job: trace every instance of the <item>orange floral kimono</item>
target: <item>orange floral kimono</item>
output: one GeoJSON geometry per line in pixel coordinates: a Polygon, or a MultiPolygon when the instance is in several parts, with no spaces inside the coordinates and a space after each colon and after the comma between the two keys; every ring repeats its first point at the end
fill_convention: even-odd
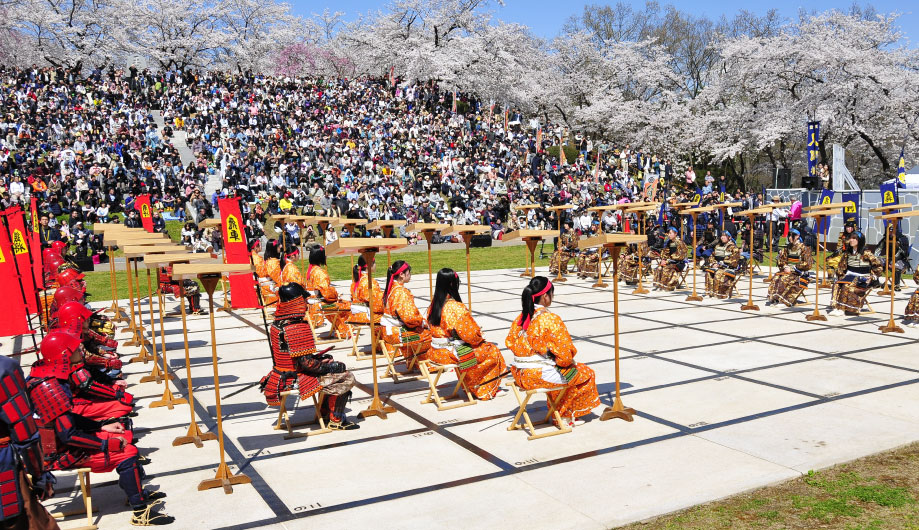
{"type": "Polygon", "coordinates": [[[275,258],[271,258],[267,260],[261,259],[261,262],[256,261],[256,273],[259,278],[259,284],[262,296],[262,301],[266,306],[271,305],[276,303],[278,299],[278,289],[281,283],[281,272],[279,259],[275,258]]]}
{"type": "Polygon", "coordinates": [[[290,283],[297,283],[303,286],[305,285],[299,268],[293,261],[288,261],[281,274],[281,280],[280,285],[284,285],[290,283]]]}
{"type": "MultiPolygon", "coordinates": [[[[599,397],[593,370],[584,364],[574,362],[574,357],[577,352],[565,325],[561,318],[539,305],[526,332],[520,325],[520,315],[513,321],[505,344],[514,353],[515,359],[511,367],[511,371],[518,386],[526,390],[567,386],[567,391],[557,409],[564,418],[585,416],[594,408],[600,405],[599,397]],[[571,381],[567,381],[558,367],[565,369],[576,366],[577,373],[571,381]]],[[[550,392],[550,398],[555,399],[558,392],[550,392]]]]}
{"type": "Polygon", "coordinates": [[[349,338],[351,334],[350,328],[346,322],[350,312],[351,304],[345,300],[340,300],[336,289],[332,286],[328,272],[322,267],[310,265],[307,270],[306,281],[306,289],[312,291],[318,291],[320,298],[320,304],[310,304],[310,312],[317,311],[322,319],[322,312],[330,316],[332,325],[338,335],[342,338],[349,338]]]}
{"type": "Polygon", "coordinates": [[[412,293],[401,283],[394,281],[393,285],[384,305],[384,316],[381,320],[381,325],[384,330],[382,337],[384,341],[390,344],[404,344],[399,349],[399,353],[406,359],[428,351],[431,340],[431,333],[429,329],[424,329],[425,321],[417,308],[412,293]]]}
{"type": "Polygon", "coordinates": [[[497,346],[484,340],[480,328],[465,305],[449,298],[442,309],[440,326],[430,325],[432,340],[431,347],[421,358],[439,364],[457,364],[459,360],[455,352],[455,346],[448,344],[456,338],[472,348],[477,364],[466,370],[466,384],[479,400],[488,400],[494,398],[500,387],[500,376],[506,369],[505,361],[497,346]]]}
{"type": "MultiPolygon", "coordinates": [[[[351,289],[351,313],[347,322],[359,324],[369,324],[369,292],[368,276],[366,271],[362,271],[360,279],[357,283],[352,282],[351,289]]],[[[373,300],[372,309],[375,317],[374,322],[377,323],[382,315],[384,310],[382,298],[383,291],[376,279],[373,280],[373,300]]]]}

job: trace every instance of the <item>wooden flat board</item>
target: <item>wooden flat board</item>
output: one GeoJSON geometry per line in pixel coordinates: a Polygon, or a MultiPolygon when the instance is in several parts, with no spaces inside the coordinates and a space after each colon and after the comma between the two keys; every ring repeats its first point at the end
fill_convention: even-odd
{"type": "Polygon", "coordinates": [[[556,230],[537,230],[523,229],[510,232],[504,235],[502,241],[508,241],[516,239],[541,239],[545,237],[556,237],[560,233],[556,230]]]}
{"type": "Polygon", "coordinates": [[[135,234],[127,235],[117,235],[113,234],[112,236],[106,235],[104,238],[104,244],[109,245],[125,246],[144,245],[170,245],[175,243],[171,239],[164,237],[139,237],[135,234]]]}
{"type": "Polygon", "coordinates": [[[625,203],[623,204],[629,205],[633,207],[650,206],[656,206],[660,205],[660,201],[637,201],[629,203],[625,203]]]}
{"type": "Polygon", "coordinates": [[[743,202],[733,202],[731,203],[723,203],[712,205],[715,208],[733,208],[743,206],[743,202]]]}
{"type": "Polygon", "coordinates": [[[914,205],[907,203],[900,203],[898,204],[888,205],[875,208],[868,210],[870,214],[871,213],[886,212],[893,210],[908,208],[910,208],[914,205]]]}
{"type": "Polygon", "coordinates": [[[210,219],[205,219],[198,223],[198,228],[210,228],[217,227],[221,225],[221,219],[213,218],[208,218],[210,219]]]}
{"type": "Polygon", "coordinates": [[[812,211],[824,209],[842,208],[855,204],[851,201],[845,201],[847,202],[834,203],[813,205],[808,207],[803,208],[804,211],[812,211]]]}
{"type": "Polygon", "coordinates": [[[775,208],[781,208],[788,207],[793,205],[793,202],[780,202],[776,203],[770,203],[762,206],[767,206],[775,208]]]}
{"type": "Polygon", "coordinates": [[[625,246],[630,244],[647,242],[647,236],[630,234],[616,233],[611,234],[601,234],[579,241],[579,248],[584,249],[611,246],[625,246]]]}
{"type": "Polygon", "coordinates": [[[372,222],[366,225],[366,228],[372,230],[379,230],[385,227],[393,227],[402,226],[406,224],[406,220],[380,220],[372,222]]]}
{"type": "Polygon", "coordinates": [[[566,204],[564,205],[560,205],[544,208],[548,211],[560,211],[573,209],[577,206],[570,204],[566,204]]]}
{"type": "Polygon", "coordinates": [[[512,209],[515,210],[520,210],[527,211],[525,210],[536,209],[541,208],[542,206],[538,204],[524,204],[522,205],[512,205],[512,209]]]}
{"type": "Polygon", "coordinates": [[[146,232],[142,227],[133,228],[131,227],[127,227],[120,223],[93,223],[92,233],[102,233],[119,231],[128,232],[146,232]]]}
{"type": "Polygon", "coordinates": [[[593,212],[597,212],[615,210],[625,209],[630,207],[633,205],[630,203],[621,203],[619,204],[613,204],[609,205],[599,206],[588,208],[588,211],[593,212]]]}
{"type": "Polygon", "coordinates": [[[402,248],[408,245],[407,239],[403,238],[340,238],[326,247],[326,251],[327,255],[334,255],[359,253],[366,249],[391,250],[402,248]]]}
{"type": "Polygon", "coordinates": [[[440,233],[443,235],[457,235],[465,233],[469,233],[478,234],[491,232],[491,227],[487,225],[451,225],[440,233]]]}
{"type": "Polygon", "coordinates": [[[140,257],[150,254],[158,254],[169,253],[188,252],[188,249],[182,245],[148,245],[144,246],[123,246],[123,254],[127,257],[133,258],[140,257]]]}
{"type": "Polygon", "coordinates": [[[701,207],[685,209],[680,212],[682,214],[692,214],[705,213],[714,211],[716,209],[712,206],[708,206],[704,207],[701,207]]]}
{"type": "Polygon", "coordinates": [[[219,263],[179,263],[174,266],[172,275],[173,279],[181,279],[184,277],[192,277],[201,274],[217,274],[226,275],[232,273],[241,273],[252,272],[254,268],[249,264],[227,264],[219,263]]]}
{"type": "Polygon", "coordinates": [[[735,215],[743,215],[747,216],[756,215],[763,215],[771,213],[772,209],[768,208],[762,209],[764,208],[757,208],[757,209],[741,211],[736,213],[735,215]]]}
{"type": "Polygon", "coordinates": [[[624,211],[627,213],[638,213],[652,211],[659,209],[659,205],[645,205],[643,206],[637,206],[625,209],[624,211]]]}
{"type": "Polygon", "coordinates": [[[810,218],[825,217],[841,214],[844,210],[841,208],[829,209],[823,208],[825,209],[817,210],[813,211],[802,214],[802,217],[810,218]]]}
{"type": "Polygon", "coordinates": [[[919,210],[909,210],[911,211],[899,212],[893,213],[880,216],[877,218],[884,220],[900,219],[905,218],[919,216],[919,210]]]}
{"type": "Polygon", "coordinates": [[[211,254],[203,253],[178,253],[176,254],[158,254],[146,255],[144,258],[145,265],[162,266],[169,264],[198,262],[215,259],[211,254]]]}
{"type": "Polygon", "coordinates": [[[367,224],[367,219],[355,219],[341,218],[337,218],[329,224],[334,227],[353,226],[362,226],[367,224]]]}
{"type": "Polygon", "coordinates": [[[413,224],[406,226],[406,232],[413,232],[438,231],[443,230],[449,227],[451,225],[439,223],[413,223],[413,224]]]}

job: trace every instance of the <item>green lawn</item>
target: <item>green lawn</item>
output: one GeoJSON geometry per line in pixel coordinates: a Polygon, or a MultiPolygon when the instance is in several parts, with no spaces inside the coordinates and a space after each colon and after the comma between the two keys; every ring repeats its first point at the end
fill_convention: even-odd
{"type": "MultiPolygon", "coordinates": [[[[470,262],[472,270],[484,270],[514,268],[523,268],[526,258],[526,250],[524,245],[484,248],[474,248],[470,250],[470,262]]],[[[87,289],[92,301],[111,300],[110,275],[107,264],[102,264],[93,272],[87,273],[86,278],[87,289]]],[[[465,270],[465,251],[461,249],[453,250],[436,250],[436,245],[432,255],[432,265],[434,272],[447,266],[461,272],[465,270]]],[[[392,255],[392,260],[405,260],[411,265],[413,273],[417,275],[426,275],[428,271],[427,252],[404,252],[392,255]]],[[[328,269],[333,280],[344,280],[351,278],[351,257],[338,257],[328,259],[328,269]]],[[[117,297],[128,298],[128,286],[124,270],[116,273],[117,297]]],[[[378,264],[375,276],[385,279],[386,263],[386,253],[380,253],[377,257],[378,264]]],[[[141,293],[146,296],[146,272],[140,268],[141,293]]],[[[538,251],[536,252],[537,266],[548,266],[549,259],[540,260],[538,251]]],[[[157,278],[151,273],[151,281],[155,290],[157,278]]],[[[303,262],[302,267],[305,272],[308,263],[303,262]]],[[[546,250],[550,249],[552,244],[546,243],[546,250]]]]}

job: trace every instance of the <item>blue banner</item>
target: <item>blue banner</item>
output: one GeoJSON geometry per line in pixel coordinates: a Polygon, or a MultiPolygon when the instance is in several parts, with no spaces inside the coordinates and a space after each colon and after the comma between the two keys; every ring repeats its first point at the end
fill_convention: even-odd
{"type": "Polygon", "coordinates": [[[809,122],[808,125],[806,147],[806,154],[808,166],[808,175],[811,177],[816,177],[819,154],[820,128],[820,122],[809,122]]]}
{"type": "Polygon", "coordinates": [[[905,154],[904,152],[905,146],[901,151],[898,162],[897,179],[897,185],[902,188],[906,187],[905,177],[907,169],[906,168],[905,154]]]}
{"type": "MultiPolygon", "coordinates": [[[[898,203],[898,184],[897,186],[898,179],[894,179],[884,182],[880,186],[880,190],[882,201],[882,206],[886,206],[893,205],[898,203]]],[[[887,225],[886,219],[884,223],[885,229],[887,225]]]]}
{"type": "Polygon", "coordinates": [[[858,227],[859,222],[860,192],[853,192],[849,193],[842,193],[842,201],[846,203],[850,202],[854,204],[845,206],[843,211],[844,221],[845,223],[853,219],[858,227]]]}
{"type": "MultiPolygon", "coordinates": [[[[821,195],[818,201],[818,204],[823,205],[827,205],[833,202],[834,195],[834,191],[826,189],[821,191],[821,195]]],[[[815,231],[819,233],[822,232],[825,236],[828,231],[830,223],[829,217],[824,217],[822,221],[819,226],[815,226],[815,231]]]]}

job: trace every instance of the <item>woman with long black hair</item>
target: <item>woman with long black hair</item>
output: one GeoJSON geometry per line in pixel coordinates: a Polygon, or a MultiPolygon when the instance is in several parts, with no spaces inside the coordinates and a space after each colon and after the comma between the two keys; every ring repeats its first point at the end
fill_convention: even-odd
{"type": "MultiPolygon", "coordinates": [[[[600,404],[594,371],[586,365],[575,362],[574,357],[577,352],[566,326],[560,317],[548,310],[554,298],[554,286],[548,278],[536,275],[529,283],[521,295],[522,309],[520,316],[513,321],[505,343],[515,357],[510,369],[518,386],[525,390],[540,388],[567,387],[562,401],[558,406],[559,413],[572,426],[583,423],[576,419],[587,414],[600,404]]],[[[551,392],[549,398],[555,400],[557,392],[551,392]]]]}
{"type": "Polygon", "coordinates": [[[851,232],[836,271],[837,277],[834,287],[834,296],[828,315],[834,315],[837,310],[842,310],[848,316],[855,316],[859,314],[870,289],[877,284],[877,280],[883,273],[883,267],[879,259],[871,252],[866,249],[866,240],[864,234],[859,231],[851,232]]]}
{"type": "Polygon", "coordinates": [[[322,314],[331,315],[331,324],[338,337],[342,339],[351,338],[350,328],[347,324],[347,318],[350,314],[351,303],[340,299],[337,290],[332,286],[328,272],[325,267],[327,263],[325,248],[320,246],[311,250],[309,257],[309,265],[306,272],[306,286],[307,290],[319,293],[319,304],[311,304],[310,309],[316,306],[315,310],[322,318],[322,314]]]}
{"type": "Polygon", "coordinates": [[[256,273],[259,278],[259,283],[262,294],[262,300],[265,305],[272,305],[276,303],[278,298],[278,290],[281,284],[282,271],[286,264],[286,261],[280,249],[280,244],[278,240],[268,240],[264,254],[264,260],[260,263],[256,263],[256,273]]]}
{"type": "Polygon", "coordinates": [[[376,323],[382,315],[383,311],[382,290],[378,282],[372,278],[372,274],[375,269],[375,259],[369,266],[362,254],[352,270],[351,301],[351,314],[348,321],[352,323],[363,324],[369,324],[370,306],[371,308],[369,281],[373,282],[372,293],[373,299],[372,308],[376,323]]]}
{"type": "Polygon", "coordinates": [[[460,281],[458,274],[453,269],[445,268],[438,271],[434,294],[428,313],[428,320],[432,338],[431,347],[424,355],[424,359],[439,364],[459,364],[466,374],[465,380],[470,390],[481,400],[493,399],[499,392],[501,375],[506,368],[504,359],[496,345],[485,341],[478,326],[467,307],[463,304],[459,293],[460,281]]]}
{"type": "Polygon", "coordinates": [[[411,280],[411,266],[403,260],[394,261],[388,271],[386,287],[383,294],[384,310],[384,315],[381,321],[381,325],[385,331],[382,336],[384,341],[390,344],[402,344],[399,352],[409,365],[413,365],[408,360],[430,349],[431,333],[426,327],[426,322],[417,307],[412,294],[405,284],[411,280]]]}

